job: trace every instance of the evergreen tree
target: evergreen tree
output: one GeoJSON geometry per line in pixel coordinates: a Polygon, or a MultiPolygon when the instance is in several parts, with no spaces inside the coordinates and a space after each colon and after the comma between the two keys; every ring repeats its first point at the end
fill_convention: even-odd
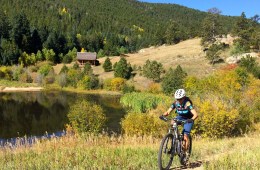
{"type": "Polygon", "coordinates": [[[30,45],[31,43],[30,52],[31,52],[36,54],[38,50],[42,50],[42,42],[39,34],[37,30],[38,29],[34,29],[32,32],[31,39],[30,45]]]}
{"type": "Polygon", "coordinates": [[[177,89],[182,88],[183,88],[184,82],[185,77],[186,79],[187,74],[181,67],[179,64],[174,71],[171,67],[168,71],[167,71],[163,79],[162,84],[162,89],[165,94],[171,94],[177,90],[177,89]]]}
{"type": "Polygon", "coordinates": [[[0,39],[3,38],[8,39],[10,38],[10,34],[11,26],[8,18],[6,14],[1,11],[0,12],[0,39]]]}
{"type": "Polygon", "coordinates": [[[86,63],[85,63],[83,71],[83,74],[88,75],[92,75],[93,74],[93,70],[89,62],[88,62],[86,63]]]}
{"type": "Polygon", "coordinates": [[[0,65],[9,65],[16,64],[18,63],[18,59],[20,55],[20,53],[19,49],[15,43],[15,42],[7,40],[8,39],[1,39],[0,46],[0,65]]]}
{"type": "Polygon", "coordinates": [[[154,81],[159,81],[160,79],[161,73],[163,72],[163,68],[162,64],[157,62],[158,61],[152,61],[152,62],[149,60],[148,59],[143,67],[143,75],[148,78],[152,79],[154,81]]]}
{"type": "Polygon", "coordinates": [[[250,26],[250,22],[246,17],[245,13],[243,12],[239,18],[237,20],[233,29],[233,34],[239,37],[239,38],[235,40],[237,46],[241,46],[240,47],[242,50],[242,52],[248,52],[250,48],[251,38],[254,31],[254,28],[251,24],[250,26]]]}
{"type": "Polygon", "coordinates": [[[182,35],[185,34],[180,31],[180,27],[177,23],[177,22],[172,21],[166,30],[165,35],[165,40],[167,44],[174,44],[179,43],[181,39],[183,39],[184,36],[182,35]]]}
{"type": "Polygon", "coordinates": [[[112,69],[112,64],[109,58],[110,57],[107,57],[103,65],[104,71],[107,72],[111,71],[112,69]]]}
{"type": "Polygon", "coordinates": [[[212,8],[208,10],[208,16],[203,20],[202,25],[202,31],[201,33],[202,37],[201,44],[205,46],[209,46],[207,45],[214,43],[216,40],[216,36],[220,34],[222,29],[222,27],[219,21],[219,15],[221,12],[216,8],[212,8]]]}
{"type": "Polygon", "coordinates": [[[29,20],[28,20],[26,15],[22,13],[15,18],[15,22],[13,28],[13,38],[15,42],[19,48],[20,49],[24,52],[30,53],[30,37],[31,39],[30,34],[31,36],[30,29],[30,25],[29,20]]]}
{"type": "Polygon", "coordinates": [[[208,50],[207,50],[206,54],[206,58],[211,61],[209,62],[213,65],[220,60],[220,56],[219,56],[221,52],[222,48],[223,50],[223,45],[221,44],[212,44],[208,50]]]}
{"type": "Polygon", "coordinates": [[[131,65],[127,63],[127,60],[123,57],[121,57],[121,59],[119,61],[116,65],[114,69],[114,75],[115,77],[119,77],[127,79],[129,79],[131,75],[132,70],[131,65]]]}

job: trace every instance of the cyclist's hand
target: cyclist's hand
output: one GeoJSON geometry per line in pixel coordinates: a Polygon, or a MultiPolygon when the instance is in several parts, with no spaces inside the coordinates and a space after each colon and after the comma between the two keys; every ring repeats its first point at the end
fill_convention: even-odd
{"type": "Polygon", "coordinates": [[[164,121],[165,121],[169,120],[163,115],[162,115],[158,117],[160,118],[160,119],[164,121]]]}
{"type": "Polygon", "coordinates": [[[195,121],[192,119],[187,119],[186,122],[189,123],[193,123],[195,121]]]}

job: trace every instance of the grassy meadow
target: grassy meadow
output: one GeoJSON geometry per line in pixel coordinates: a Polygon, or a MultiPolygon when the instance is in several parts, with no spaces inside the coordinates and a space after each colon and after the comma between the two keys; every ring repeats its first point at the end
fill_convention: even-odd
{"type": "MultiPolygon", "coordinates": [[[[113,136],[109,136],[104,134],[99,136],[89,135],[82,136],[72,135],[68,135],[61,138],[53,138],[49,140],[40,140],[31,146],[19,146],[13,147],[7,146],[0,149],[0,165],[1,169],[67,169],[146,169],[158,169],[157,164],[157,155],[161,138],[145,137],[113,136]]],[[[190,160],[190,164],[189,168],[208,169],[260,169],[260,132],[258,131],[241,137],[220,139],[205,139],[195,138],[193,144],[193,152],[190,160]]],[[[176,157],[171,169],[181,168],[177,158],[176,157]]]]}

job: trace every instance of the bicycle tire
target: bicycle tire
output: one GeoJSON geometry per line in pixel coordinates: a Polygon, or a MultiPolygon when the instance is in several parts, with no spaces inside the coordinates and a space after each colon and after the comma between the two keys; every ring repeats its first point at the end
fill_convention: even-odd
{"type": "Polygon", "coordinates": [[[161,143],[158,156],[158,165],[160,170],[167,170],[171,167],[175,153],[175,139],[173,135],[174,134],[169,133],[165,135],[161,142],[161,143]],[[166,161],[165,163],[164,158],[169,161],[166,161]]]}
{"type": "Polygon", "coordinates": [[[188,156],[187,153],[181,153],[184,154],[180,156],[180,161],[181,165],[186,166],[189,160],[190,154],[191,156],[192,148],[192,139],[191,135],[188,135],[189,139],[189,144],[188,148],[189,146],[188,152],[188,156]]]}

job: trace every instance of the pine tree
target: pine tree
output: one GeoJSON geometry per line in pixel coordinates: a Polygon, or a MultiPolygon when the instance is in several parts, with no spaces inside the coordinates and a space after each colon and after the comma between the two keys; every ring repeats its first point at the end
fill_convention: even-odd
{"type": "Polygon", "coordinates": [[[22,51],[22,52],[26,52],[29,53],[30,51],[30,43],[31,39],[30,34],[30,25],[29,20],[28,20],[26,15],[24,14],[19,14],[15,19],[15,23],[13,27],[13,38],[15,42],[22,51]]]}
{"type": "Polygon", "coordinates": [[[180,26],[177,23],[172,21],[166,30],[165,35],[165,39],[167,44],[174,44],[179,43],[182,38],[183,38],[183,34],[180,30],[180,26]]]}
{"type": "Polygon", "coordinates": [[[131,75],[132,69],[130,64],[127,64],[127,60],[123,57],[121,57],[121,58],[117,64],[116,65],[114,69],[114,75],[115,77],[119,77],[127,79],[129,79],[131,75]]]}
{"type": "Polygon", "coordinates": [[[254,40],[251,39],[254,39],[253,36],[257,28],[257,27],[252,25],[252,21],[251,23],[250,20],[247,19],[245,13],[243,12],[239,18],[238,18],[236,23],[233,29],[233,34],[239,37],[239,38],[235,40],[237,47],[238,45],[241,49],[240,51],[244,52],[248,52],[250,49],[250,45],[253,44],[254,40]]]}
{"type": "Polygon", "coordinates": [[[167,71],[163,79],[162,84],[162,88],[164,93],[166,94],[170,94],[177,90],[177,89],[182,88],[183,88],[184,82],[185,77],[186,79],[187,74],[181,67],[179,64],[174,71],[171,67],[168,71],[167,71]]]}
{"type": "Polygon", "coordinates": [[[112,64],[109,58],[110,57],[107,57],[103,65],[104,71],[107,72],[111,71],[112,69],[112,64]]]}
{"type": "Polygon", "coordinates": [[[11,26],[8,18],[6,14],[1,11],[0,12],[0,39],[2,38],[9,39],[10,37],[10,32],[11,26]]]}
{"type": "Polygon", "coordinates": [[[203,20],[202,25],[202,33],[201,31],[202,37],[201,44],[205,46],[207,46],[214,43],[216,40],[216,36],[220,34],[222,29],[222,27],[219,21],[219,15],[221,12],[216,8],[212,8],[208,10],[208,16],[203,20]]]}
{"type": "Polygon", "coordinates": [[[147,60],[145,65],[143,67],[143,75],[148,78],[152,79],[154,81],[160,81],[160,77],[162,72],[163,72],[163,68],[162,64],[157,62],[158,61],[152,61],[152,62],[149,60],[147,60]]]}

